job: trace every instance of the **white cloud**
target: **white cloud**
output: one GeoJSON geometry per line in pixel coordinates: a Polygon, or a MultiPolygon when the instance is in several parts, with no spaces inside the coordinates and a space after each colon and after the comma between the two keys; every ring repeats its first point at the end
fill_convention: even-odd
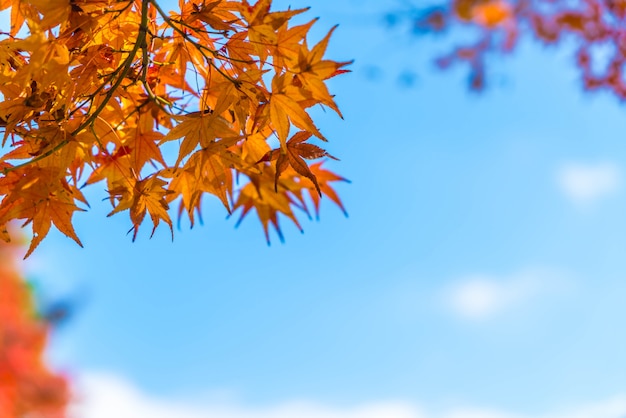
{"type": "Polygon", "coordinates": [[[626,395],[619,395],[596,403],[579,405],[554,412],[534,415],[527,415],[508,412],[485,409],[468,408],[458,409],[442,415],[441,418],[626,418],[626,395]]]}
{"type": "Polygon", "coordinates": [[[622,173],[620,167],[615,164],[607,162],[593,164],[567,163],[562,165],[557,172],[557,183],[563,193],[577,204],[588,204],[614,193],[618,191],[621,186],[622,178],[622,173]]]}
{"type": "Polygon", "coordinates": [[[515,414],[492,410],[486,409],[466,408],[455,410],[447,414],[445,418],[526,418],[522,416],[515,414]]]}
{"type": "Polygon", "coordinates": [[[70,418],[257,418],[622,418],[626,417],[626,395],[618,396],[587,405],[579,405],[560,411],[534,415],[527,415],[485,408],[455,408],[438,412],[424,413],[422,408],[408,402],[393,402],[369,403],[349,408],[330,407],[310,402],[290,402],[274,406],[255,408],[238,405],[232,401],[215,401],[200,403],[193,403],[160,399],[147,395],[124,379],[111,375],[91,374],[80,380],[83,393],[82,399],[71,411],[70,418]]]}
{"type": "Polygon", "coordinates": [[[538,296],[542,293],[556,287],[562,287],[564,282],[563,275],[553,271],[543,270],[530,270],[508,277],[496,277],[485,275],[476,275],[465,277],[454,282],[444,290],[444,304],[457,315],[467,320],[485,320],[493,317],[503,312],[517,308],[538,296]]]}
{"type": "Polygon", "coordinates": [[[574,408],[560,415],[551,415],[546,418],[626,418],[626,396],[618,396],[595,404],[588,405],[584,405],[578,408],[574,408]]]}
{"type": "Polygon", "coordinates": [[[269,407],[252,408],[238,405],[231,401],[215,401],[208,403],[196,403],[192,405],[187,402],[158,399],[147,395],[125,380],[111,375],[93,374],[79,380],[79,387],[82,387],[82,395],[70,412],[70,418],[238,418],[426,418],[412,405],[401,402],[370,403],[350,408],[331,407],[305,401],[295,401],[269,407]]]}

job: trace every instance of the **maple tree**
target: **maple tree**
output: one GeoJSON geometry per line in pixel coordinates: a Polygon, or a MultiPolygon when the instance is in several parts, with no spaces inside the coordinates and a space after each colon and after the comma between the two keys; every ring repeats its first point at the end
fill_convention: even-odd
{"type": "Polygon", "coordinates": [[[62,418],[69,399],[69,394],[67,380],[62,376],[54,374],[46,367],[43,357],[43,351],[46,345],[49,331],[49,322],[37,314],[31,289],[20,275],[15,261],[18,245],[0,242],[0,417],[33,417],[62,418]]]}
{"type": "MultiPolygon", "coordinates": [[[[522,35],[527,33],[543,44],[551,45],[567,39],[576,49],[576,65],[580,70],[584,87],[591,90],[606,89],[622,100],[626,99],[625,65],[626,61],[626,0],[449,0],[425,7],[421,6],[409,7],[413,31],[418,34],[456,31],[464,34],[464,39],[472,39],[455,45],[449,53],[438,58],[437,63],[443,69],[457,63],[467,64],[470,69],[470,85],[476,90],[485,86],[485,63],[488,55],[511,52],[518,45],[522,35]]],[[[399,15],[391,14],[394,19],[399,15]]]]}
{"type": "MultiPolygon", "coordinates": [[[[178,216],[187,215],[192,227],[205,195],[216,196],[230,214],[240,209],[242,219],[254,208],[262,224],[268,241],[270,225],[280,234],[279,215],[290,219],[300,228],[294,209],[317,211],[322,194],[344,209],[330,183],[345,180],[317,163],[309,165],[305,160],[330,156],[311,140],[326,141],[309,114],[311,106],[321,105],[341,114],[325,81],[346,71],[347,62],[336,62],[323,57],[334,28],[314,46],[307,45],[307,36],[316,19],[295,26],[290,22],[308,9],[272,11],[271,1],[179,0],[177,11],[166,12],[156,0],[0,0],[0,10],[10,9],[11,29],[0,33],[0,122],[3,154],[0,158],[0,227],[17,218],[32,226],[33,235],[27,258],[46,235],[52,225],[81,245],[72,223],[73,215],[88,205],[81,187],[104,181],[113,208],[110,215],[129,210],[134,240],[148,213],[154,229],[162,222],[173,228],[168,206],[178,200],[178,216]],[[177,155],[172,158],[163,150],[173,144],[177,155]]],[[[4,227],[1,233],[5,240],[11,238],[4,227]]]]}

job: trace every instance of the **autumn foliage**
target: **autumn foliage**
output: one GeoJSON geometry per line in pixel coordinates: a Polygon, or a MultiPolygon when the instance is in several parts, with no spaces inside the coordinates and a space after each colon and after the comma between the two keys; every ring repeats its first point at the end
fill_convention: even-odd
{"type": "Polygon", "coordinates": [[[112,207],[110,215],[129,210],[134,238],[148,214],[154,229],[162,222],[173,228],[168,208],[174,202],[178,203],[178,216],[187,215],[192,225],[200,214],[204,195],[216,196],[230,214],[240,209],[241,217],[255,210],[268,237],[270,224],[279,232],[279,215],[289,218],[300,228],[294,209],[317,211],[324,195],[344,209],[331,184],[343,179],[312,160],[330,156],[318,145],[327,140],[309,115],[311,106],[321,105],[341,114],[325,81],[345,71],[346,62],[335,62],[324,57],[333,29],[312,47],[306,40],[315,19],[295,25],[290,22],[308,9],[272,11],[271,1],[179,0],[177,11],[165,11],[156,0],[0,0],[0,10],[10,10],[11,29],[0,32],[0,123],[3,154],[0,158],[0,226],[16,218],[32,225],[33,237],[27,257],[48,233],[52,224],[81,245],[73,226],[73,215],[87,206],[82,187],[103,182],[112,207]]]}
{"type": "Polygon", "coordinates": [[[564,40],[574,46],[576,53],[576,63],[580,71],[584,87],[588,89],[606,89],[621,99],[626,99],[625,65],[626,61],[626,0],[446,0],[439,5],[427,7],[417,6],[411,9],[413,29],[417,34],[450,32],[463,33],[463,38],[469,40],[459,43],[448,53],[438,59],[438,64],[444,68],[457,63],[464,63],[470,66],[470,85],[478,90],[485,85],[485,62],[488,55],[510,52],[518,45],[523,35],[529,34],[541,43],[551,45],[564,40]]]}
{"type": "Polygon", "coordinates": [[[0,242],[0,418],[32,417],[59,418],[64,416],[65,407],[69,398],[67,383],[63,377],[52,374],[44,364],[43,351],[46,345],[49,328],[47,322],[36,314],[31,291],[19,274],[16,264],[16,246],[0,242]]]}

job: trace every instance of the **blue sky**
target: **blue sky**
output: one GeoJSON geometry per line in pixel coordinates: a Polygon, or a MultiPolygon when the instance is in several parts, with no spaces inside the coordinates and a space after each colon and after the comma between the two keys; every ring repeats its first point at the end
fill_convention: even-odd
{"type": "MultiPolygon", "coordinates": [[[[626,303],[626,197],[624,188],[626,116],[622,105],[606,94],[583,94],[570,49],[545,49],[526,41],[515,55],[490,65],[490,88],[480,95],[467,91],[464,68],[441,73],[430,64],[437,52],[446,52],[443,41],[433,38],[417,40],[398,30],[385,29],[382,17],[395,4],[370,1],[316,2],[307,17],[321,17],[312,36],[318,39],[337,22],[328,55],[337,60],[354,59],[353,73],[330,80],[345,121],[330,112],[316,114],[316,121],[330,142],[328,150],[342,161],[326,163],[353,182],[336,186],[350,215],[347,219],[332,203],[324,200],[320,222],[303,220],[304,235],[283,221],[286,242],[266,246],[260,224],[250,216],[237,230],[218,201],[206,201],[203,225],[190,230],[184,225],[171,243],[166,228],[148,240],[150,227],[145,226],[134,244],[126,233],[131,223],[126,215],[105,218],[110,208],[99,185],[86,192],[93,209],[74,216],[84,250],[60,233],[51,233],[24,266],[46,300],[75,295],[80,300],[74,319],[55,333],[49,356],[56,366],[74,376],[82,400],[82,416],[93,418],[112,416],[266,418],[299,417],[402,418],[623,417],[626,413],[626,303]]],[[[277,2],[302,8],[308,2],[277,2]]]]}

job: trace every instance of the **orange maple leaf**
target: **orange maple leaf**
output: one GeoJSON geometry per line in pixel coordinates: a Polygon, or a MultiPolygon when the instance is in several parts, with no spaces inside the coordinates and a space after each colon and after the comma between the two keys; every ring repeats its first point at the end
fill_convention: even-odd
{"type": "Polygon", "coordinates": [[[140,226],[146,214],[149,213],[153,224],[152,236],[161,220],[168,224],[173,237],[173,229],[171,220],[167,212],[169,208],[167,201],[167,195],[172,192],[165,188],[168,182],[155,176],[151,176],[143,180],[134,182],[131,187],[126,180],[118,182],[118,186],[109,191],[119,201],[115,209],[108,214],[109,217],[116,213],[126,210],[130,210],[130,217],[133,224],[133,241],[135,240],[140,226]]]}
{"type": "Polygon", "coordinates": [[[317,181],[317,193],[311,188],[309,189],[311,198],[314,205],[316,216],[319,219],[321,197],[323,195],[331,199],[341,210],[347,217],[347,212],[341,200],[336,192],[329,183],[338,181],[349,182],[346,178],[339,176],[333,172],[322,167],[323,161],[312,164],[309,168],[317,181]]]}
{"type": "Polygon", "coordinates": [[[253,175],[249,178],[252,180],[241,189],[233,206],[235,210],[241,208],[242,212],[236,225],[238,226],[250,211],[254,208],[262,225],[267,243],[270,244],[269,231],[269,226],[272,225],[279,236],[280,240],[285,241],[279,223],[279,213],[290,219],[297,227],[302,232],[302,228],[293,211],[292,206],[295,200],[287,190],[276,192],[268,187],[268,180],[271,179],[272,173],[268,170],[261,175],[253,175]]]}
{"type": "Polygon", "coordinates": [[[30,171],[28,176],[19,175],[16,171],[9,176],[0,179],[0,189],[9,188],[0,207],[0,226],[13,219],[25,219],[27,224],[32,223],[33,237],[25,258],[29,256],[49,232],[52,222],[63,233],[74,240],[78,245],[83,246],[74,230],[71,219],[74,212],[83,210],[76,206],[75,200],[86,202],[79,190],[70,186],[65,179],[59,179],[56,170],[49,168],[41,168],[30,171]]]}
{"type": "Polygon", "coordinates": [[[271,97],[269,106],[270,118],[276,130],[277,134],[282,146],[285,146],[290,128],[290,122],[299,128],[313,134],[322,140],[326,140],[315,125],[310,117],[300,104],[286,94],[273,93],[271,97]]]}
{"type": "Polygon", "coordinates": [[[329,154],[323,149],[313,144],[305,143],[312,135],[308,132],[300,131],[292,136],[287,142],[285,149],[281,148],[270,151],[259,160],[259,162],[276,160],[276,171],[274,183],[275,191],[278,191],[278,183],[280,175],[290,166],[300,175],[311,180],[319,194],[321,195],[321,190],[315,175],[311,171],[308,165],[304,159],[317,159],[325,156],[337,160],[337,159],[329,154]]]}

